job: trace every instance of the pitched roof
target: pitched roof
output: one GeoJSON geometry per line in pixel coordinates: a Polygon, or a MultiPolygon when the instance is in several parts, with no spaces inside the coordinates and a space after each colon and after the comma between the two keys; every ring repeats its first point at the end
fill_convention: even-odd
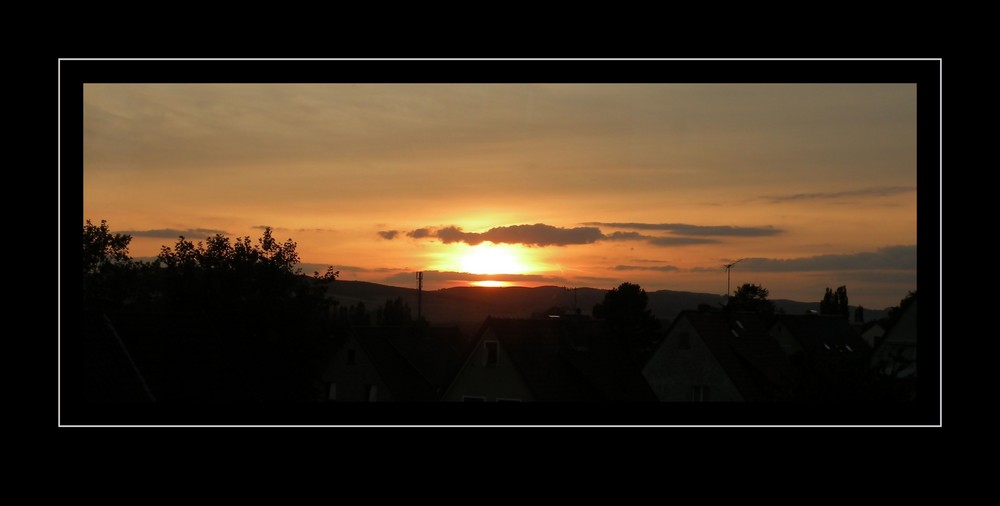
{"type": "Polygon", "coordinates": [[[382,380],[398,400],[430,401],[437,400],[461,367],[468,349],[462,345],[463,340],[456,329],[430,327],[422,335],[410,327],[388,326],[374,327],[355,327],[354,332],[357,341],[371,359],[382,380]]]}
{"type": "Polygon", "coordinates": [[[575,319],[508,319],[488,318],[481,329],[477,342],[482,341],[489,329],[506,351],[537,401],[656,400],[655,396],[636,365],[604,322],[575,319]]]}
{"type": "Polygon", "coordinates": [[[80,354],[74,358],[79,359],[79,374],[71,375],[71,384],[67,385],[67,392],[79,393],[81,399],[89,401],[154,401],[153,395],[110,319],[103,315],[84,315],[83,333],[78,343],[80,354]]]}
{"type": "Polygon", "coordinates": [[[821,356],[839,354],[852,354],[860,356],[867,355],[872,350],[858,332],[843,317],[835,315],[780,315],[774,325],[784,325],[808,354],[821,356]]]}
{"type": "Polygon", "coordinates": [[[792,376],[792,371],[776,340],[769,335],[763,323],[755,313],[738,312],[734,313],[721,312],[683,311],[675,321],[674,325],[684,317],[689,321],[746,401],[773,400],[777,391],[787,387],[792,376]]]}

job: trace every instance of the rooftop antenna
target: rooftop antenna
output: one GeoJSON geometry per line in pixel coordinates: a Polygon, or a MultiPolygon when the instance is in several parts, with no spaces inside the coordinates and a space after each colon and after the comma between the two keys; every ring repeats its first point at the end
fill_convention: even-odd
{"type": "Polygon", "coordinates": [[[565,290],[570,291],[572,291],[574,296],[574,301],[573,308],[574,306],[574,311],[576,314],[580,314],[580,310],[577,301],[577,291],[578,287],[573,287],[575,288],[565,288],[565,290]]]}
{"type": "Polygon", "coordinates": [[[726,291],[727,301],[731,294],[731,286],[730,282],[731,278],[731,271],[732,267],[741,261],[747,258],[742,258],[740,259],[728,264],[724,264],[724,267],[727,273],[727,293],[726,291]]]}
{"type": "Polygon", "coordinates": [[[418,284],[418,309],[417,320],[420,321],[422,317],[422,288],[423,272],[421,271],[416,273],[416,277],[418,284]]]}

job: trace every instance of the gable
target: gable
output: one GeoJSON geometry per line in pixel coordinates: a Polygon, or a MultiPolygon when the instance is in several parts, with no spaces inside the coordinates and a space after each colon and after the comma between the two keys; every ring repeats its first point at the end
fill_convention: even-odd
{"type": "Polygon", "coordinates": [[[516,399],[526,401],[535,400],[522,375],[514,364],[508,351],[492,328],[487,327],[471,352],[465,364],[458,373],[441,400],[448,401],[462,401],[464,397],[481,397],[488,402],[516,399]]]}
{"type": "Polygon", "coordinates": [[[737,388],[708,344],[688,317],[686,313],[682,313],[675,321],[660,344],[641,372],[660,401],[691,401],[692,392],[701,387],[707,387],[709,401],[743,401],[744,397],[737,388]]]}

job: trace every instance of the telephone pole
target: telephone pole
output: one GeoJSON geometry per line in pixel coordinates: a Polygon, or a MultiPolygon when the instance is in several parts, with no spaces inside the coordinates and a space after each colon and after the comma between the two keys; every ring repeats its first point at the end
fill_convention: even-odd
{"type": "Polygon", "coordinates": [[[416,272],[416,278],[418,282],[418,305],[417,317],[417,321],[420,321],[422,317],[422,288],[423,272],[416,272]]]}

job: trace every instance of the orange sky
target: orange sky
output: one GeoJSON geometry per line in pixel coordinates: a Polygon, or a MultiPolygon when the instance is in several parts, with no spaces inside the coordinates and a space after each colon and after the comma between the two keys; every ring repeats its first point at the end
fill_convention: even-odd
{"type": "Polygon", "coordinates": [[[196,240],[214,233],[259,237],[263,225],[272,226],[278,239],[294,238],[308,273],[335,264],[345,278],[414,287],[413,272],[427,271],[425,287],[431,289],[485,279],[529,285],[612,287],[629,280],[646,288],[725,293],[724,262],[748,257],[733,269],[733,285],[753,281],[770,289],[772,297],[818,302],[826,288],[847,285],[851,303],[877,309],[895,304],[916,286],[916,85],[590,85],[189,85],[89,84],[84,87],[84,217],[133,235],[132,256],[154,256],[163,244],[172,245],[179,233],[196,240]]]}

